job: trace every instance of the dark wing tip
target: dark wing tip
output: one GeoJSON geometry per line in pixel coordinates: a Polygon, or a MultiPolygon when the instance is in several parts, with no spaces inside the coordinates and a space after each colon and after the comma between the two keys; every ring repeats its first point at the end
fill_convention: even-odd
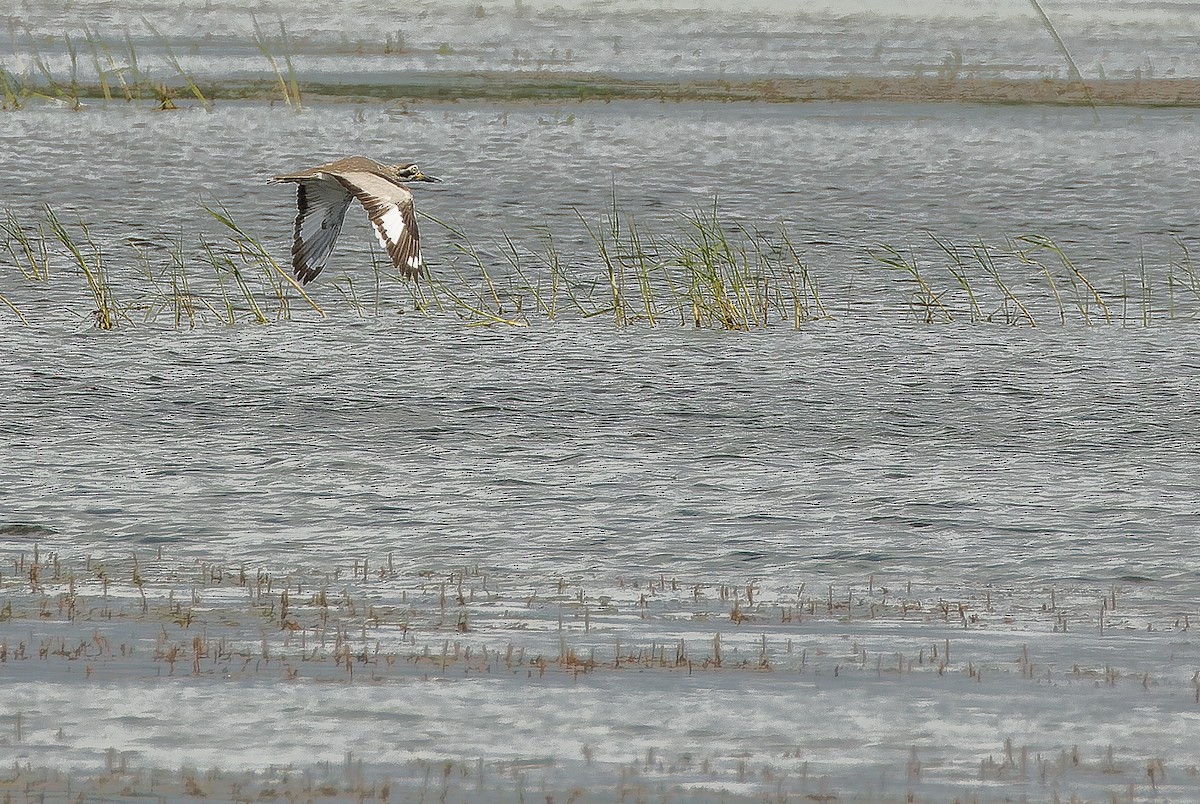
{"type": "Polygon", "coordinates": [[[320,274],[324,266],[324,260],[315,265],[310,262],[311,253],[308,245],[302,237],[302,222],[309,210],[306,184],[301,181],[296,181],[297,191],[297,204],[298,210],[294,225],[293,242],[291,252],[293,273],[300,284],[306,285],[320,274]]]}
{"type": "Polygon", "coordinates": [[[297,262],[293,264],[293,274],[301,285],[306,285],[318,276],[321,272],[321,268],[311,268],[297,262]]]}

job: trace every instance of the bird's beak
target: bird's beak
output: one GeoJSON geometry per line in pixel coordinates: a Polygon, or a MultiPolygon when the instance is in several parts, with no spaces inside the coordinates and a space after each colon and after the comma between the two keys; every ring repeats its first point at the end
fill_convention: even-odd
{"type": "Polygon", "coordinates": [[[439,183],[443,180],[426,174],[422,172],[415,176],[413,180],[417,181],[430,182],[435,182],[439,183]]]}

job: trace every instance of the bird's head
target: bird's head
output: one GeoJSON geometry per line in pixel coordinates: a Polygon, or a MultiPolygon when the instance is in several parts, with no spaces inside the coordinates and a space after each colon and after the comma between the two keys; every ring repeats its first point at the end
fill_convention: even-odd
{"type": "Polygon", "coordinates": [[[426,182],[439,182],[443,180],[424,174],[416,163],[403,163],[392,167],[396,179],[401,182],[413,182],[417,181],[426,182]]]}

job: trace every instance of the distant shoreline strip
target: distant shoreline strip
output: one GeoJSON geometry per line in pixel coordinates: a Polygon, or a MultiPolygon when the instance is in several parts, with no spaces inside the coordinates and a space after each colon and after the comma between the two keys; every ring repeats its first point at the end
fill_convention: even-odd
{"type": "MultiPolygon", "coordinates": [[[[504,103],[551,101],[605,102],[612,101],[802,103],[827,102],[964,103],[969,104],[1176,108],[1200,107],[1200,79],[1124,79],[1098,80],[906,77],[819,77],[707,78],[680,80],[661,78],[626,78],[592,74],[484,72],[399,72],[394,75],[378,75],[299,82],[299,88],[305,101],[360,101],[429,102],[486,101],[504,103]]],[[[199,78],[195,83],[209,100],[279,100],[278,81],[199,78]]],[[[79,97],[102,98],[101,87],[78,86],[79,97]]]]}

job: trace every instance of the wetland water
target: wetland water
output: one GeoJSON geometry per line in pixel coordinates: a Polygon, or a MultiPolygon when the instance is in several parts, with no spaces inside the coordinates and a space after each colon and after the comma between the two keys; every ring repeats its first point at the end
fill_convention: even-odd
{"type": "MultiPolygon", "coordinates": [[[[392,310],[362,319],[334,305],[330,319],[177,330],[160,322],[103,334],[62,311],[25,329],[5,320],[2,387],[5,589],[19,612],[2,626],[9,643],[105,639],[139,646],[129,659],[94,657],[90,680],[71,659],[10,661],[0,696],[14,752],[33,767],[93,772],[119,756],[133,774],[189,766],[233,773],[289,764],[342,781],[348,751],[360,777],[467,798],[533,791],[673,791],[681,797],[831,792],[877,797],[999,791],[1096,793],[1146,784],[1146,763],[1163,762],[1171,789],[1189,790],[1197,650],[1185,617],[1195,614],[1200,410],[1193,396],[1198,336],[1191,314],[1169,318],[1162,297],[1147,328],[1139,312],[1125,325],[915,324],[894,284],[860,255],[864,242],[917,240],[922,226],[959,239],[1035,229],[1055,235],[1110,289],[1141,251],[1165,259],[1171,231],[1189,244],[1196,233],[1193,118],[1185,113],[1106,110],[1100,127],[1083,111],[877,107],[669,107],[618,104],[561,109],[473,106],[424,109],[401,118],[334,105],[295,116],[252,106],[184,113],[35,111],[6,118],[7,205],[31,208],[46,199],[120,247],[122,233],[198,225],[197,193],[223,198],[284,254],[293,199],[258,182],[284,167],[341,152],[386,153],[397,142],[449,181],[418,198],[421,209],[461,221],[482,244],[558,226],[567,252],[587,253],[573,210],[600,215],[616,180],[623,203],[656,226],[678,226],[681,211],[719,191],[732,216],[784,220],[802,235],[834,318],[802,327],[733,334],[668,326],[615,329],[609,319],[537,321],[527,329],[484,328],[392,310]],[[330,636],[323,663],[269,621],[280,613],[229,580],[244,569],[290,579],[294,609],[313,618],[312,589],[348,595],[338,612],[355,644],[399,656],[390,674],[365,661],[353,683],[342,677],[330,636]],[[80,623],[38,619],[27,573],[34,542],[69,565],[90,615],[80,623]],[[197,633],[239,646],[236,660],[208,650],[194,674],[165,663],[162,641],[190,646],[197,633]],[[166,611],[184,599],[203,630],[139,612],[129,561],[138,554],[147,593],[166,611]],[[461,647],[527,657],[507,671],[444,657],[461,647]],[[693,673],[649,663],[644,654],[681,645],[695,656],[693,673]],[[105,596],[90,555],[124,591],[105,596]],[[563,664],[567,651],[588,651],[600,668],[563,664]],[[368,630],[361,619],[370,605],[389,612],[368,630]],[[724,665],[713,667],[715,634],[723,638],[724,665]],[[356,577],[359,560],[388,573],[356,577]]],[[[324,281],[361,265],[370,233],[352,217],[324,281]]],[[[428,223],[425,249],[434,271],[455,259],[428,223]]],[[[313,287],[321,301],[336,300],[329,282],[313,287]]],[[[42,594],[68,594],[62,579],[42,594]]]]}
{"type": "MultiPolygon", "coordinates": [[[[279,257],[286,255],[295,199],[265,177],[350,152],[417,161],[447,183],[417,190],[418,209],[462,227],[503,280],[502,237],[532,245],[549,228],[566,260],[596,270],[596,249],[579,220],[599,221],[613,200],[640,225],[671,234],[717,195],[723,215],[750,228],[785,224],[822,289],[829,319],[742,332],[614,325],[611,317],[531,317],[528,328],[482,327],[411,311],[408,292],[389,280],[379,309],[359,318],[334,282],[370,275],[370,233],[353,208],[330,266],[311,290],[329,318],[295,307],[290,322],[175,328],[167,315],[101,333],[90,326],[87,288],[59,254],[49,283],[28,282],[0,255],[0,291],[26,313],[26,327],[0,309],[0,755],[24,768],[0,788],[104,796],[366,795],[454,800],[663,798],[678,800],[1109,798],[1193,798],[1197,790],[1197,554],[1200,532],[1197,298],[1186,265],[1198,234],[1197,119],[1183,110],[1014,108],[915,105],[525,104],[314,104],[299,115],[249,102],[162,114],[112,103],[74,113],[42,105],[0,117],[0,204],[29,221],[49,202],[66,222],[85,221],[112,264],[118,294],[137,279],[129,238],[160,245],[179,233],[192,260],[198,231],[223,236],[198,203],[219,200],[279,257]],[[1039,326],[972,322],[926,231],[962,244],[1042,233],[1055,239],[1108,300],[1108,324],[1059,270],[1059,308],[1038,267],[1004,267],[1039,326]],[[914,253],[958,314],[952,322],[920,324],[906,279],[865,254],[876,242],[914,253]]],[[[449,231],[422,220],[423,248],[433,273],[470,269],[449,231]]]]}

